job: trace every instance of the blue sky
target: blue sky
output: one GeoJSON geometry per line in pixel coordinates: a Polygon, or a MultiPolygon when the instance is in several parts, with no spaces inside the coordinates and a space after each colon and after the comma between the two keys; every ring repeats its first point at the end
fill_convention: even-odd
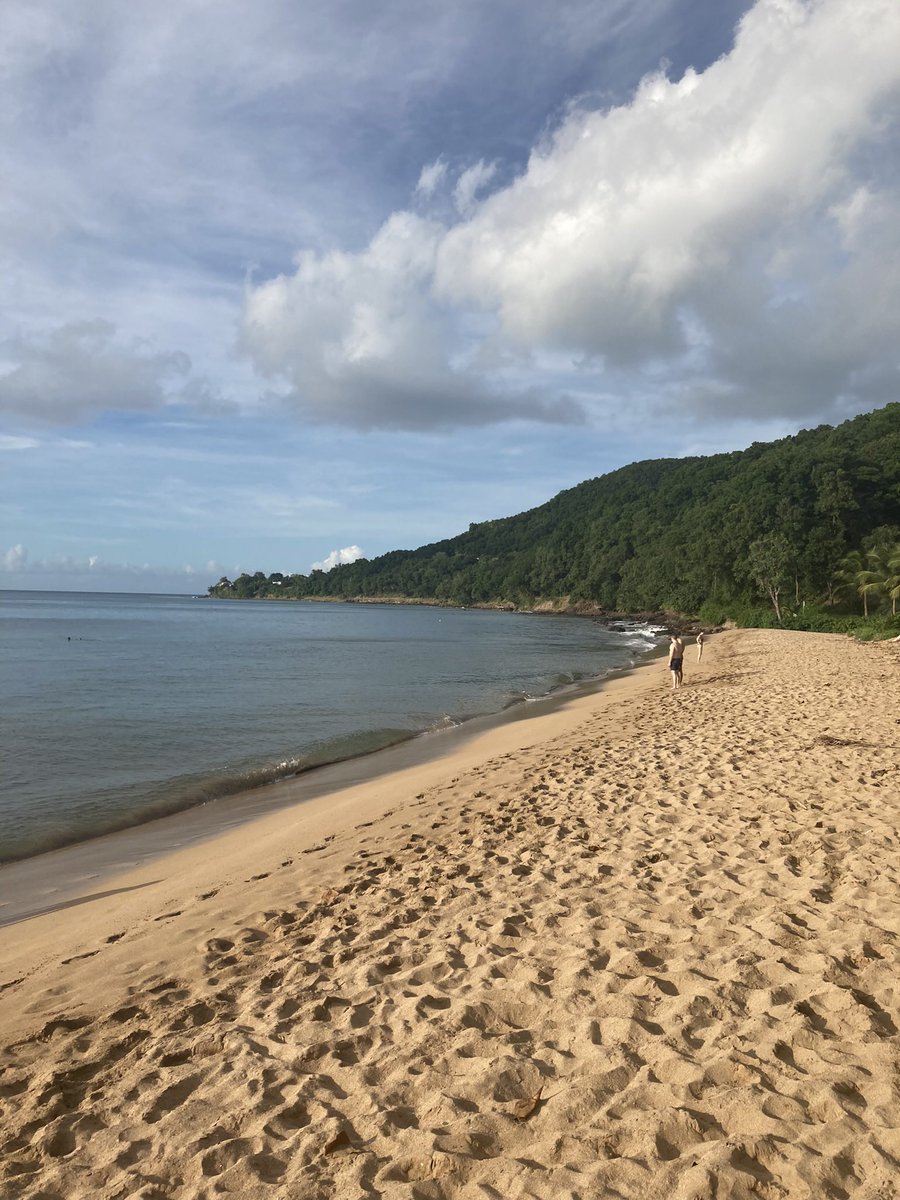
{"type": "Polygon", "coordinates": [[[898,397],[900,6],[892,0],[560,0],[552,7],[518,0],[275,0],[122,4],[112,0],[5,0],[0,42],[0,250],[0,587],[199,592],[225,572],[293,570],[450,537],[473,522],[520,512],[581,481],[641,458],[719,452],[870,410],[898,397]]]}

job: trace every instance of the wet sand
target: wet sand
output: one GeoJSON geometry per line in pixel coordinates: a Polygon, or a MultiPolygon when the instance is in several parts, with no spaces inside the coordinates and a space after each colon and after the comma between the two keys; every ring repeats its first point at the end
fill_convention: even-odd
{"type": "Polygon", "coordinates": [[[900,805],[899,645],[769,631],[733,631],[710,638],[700,665],[688,647],[684,691],[672,695],[663,660],[554,712],[469,738],[449,755],[336,791],[85,887],[61,908],[0,929],[0,1193],[16,1198],[391,1197],[675,1197],[859,1197],[895,1200],[900,1172],[898,809],[900,805]]]}

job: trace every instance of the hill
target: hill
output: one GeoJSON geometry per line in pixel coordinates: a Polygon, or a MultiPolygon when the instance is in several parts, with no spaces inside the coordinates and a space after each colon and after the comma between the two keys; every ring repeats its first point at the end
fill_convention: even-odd
{"type": "Polygon", "coordinates": [[[511,517],[474,524],[458,536],[408,551],[399,551],[308,575],[257,572],[213,585],[210,595],[245,598],[413,598],[466,605],[580,606],[611,612],[674,610],[694,614],[710,604],[727,609],[758,602],[767,591],[766,572],[779,574],[781,591],[795,603],[837,600],[849,554],[865,555],[875,545],[893,545],[900,536],[900,404],[895,403],[835,426],[820,426],[771,443],[755,443],[746,450],[712,456],[640,461],[562,492],[541,506],[511,517]]]}

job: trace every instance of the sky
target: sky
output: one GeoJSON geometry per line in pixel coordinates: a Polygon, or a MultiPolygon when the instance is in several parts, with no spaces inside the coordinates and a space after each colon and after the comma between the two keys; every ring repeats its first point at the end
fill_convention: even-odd
{"type": "Polygon", "coordinates": [[[297,572],[428,543],[540,504],[561,490],[636,460],[728,451],[869,411],[900,397],[900,4],[895,0],[706,0],[379,0],[168,0],[139,6],[115,0],[4,0],[0,52],[0,588],[202,593],[223,574],[297,572]]]}

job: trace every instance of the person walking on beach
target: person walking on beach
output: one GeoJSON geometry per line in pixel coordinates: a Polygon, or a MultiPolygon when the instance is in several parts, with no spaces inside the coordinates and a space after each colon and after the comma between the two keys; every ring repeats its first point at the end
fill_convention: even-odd
{"type": "Polygon", "coordinates": [[[702,630],[697,634],[696,642],[698,651],[697,658],[698,664],[702,658],[703,648],[705,640],[705,636],[702,630]]]}
{"type": "Polygon", "coordinates": [[[677,690],[681,688],[683,680],[683,665],[684,643],[681,637],[676,633],[671,633],[670,638],[670,646],[668,666],[672,674],[672,690],[677,690]]]}

